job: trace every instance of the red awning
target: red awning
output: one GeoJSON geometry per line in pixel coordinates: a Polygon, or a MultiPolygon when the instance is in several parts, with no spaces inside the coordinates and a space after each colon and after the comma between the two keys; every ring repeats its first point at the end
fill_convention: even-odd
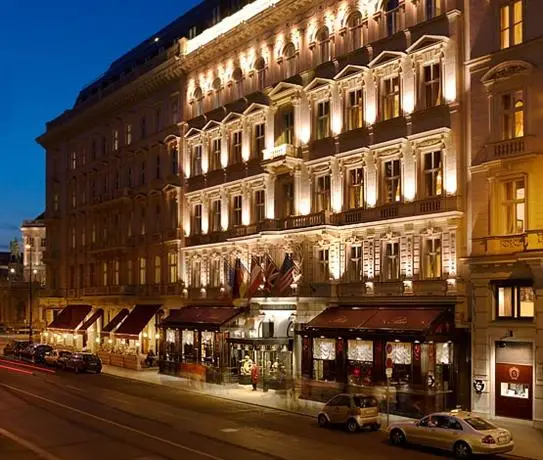
{"type": "Polygon", "coordinates": [[[81,326],[78,330],[77,332],[82,334],[86,333],[89,328],[101,317],[103,317],[104,311],[103,313],[103,309],[100,308],[95,311],[81,326]]]}
{"type": "Polygon", "coordinates": [[[409,309],[401,308],[384,308],[377,309],[370,319],[364,324],[363,328],[366,329],[392,330],[397,331],[425,331],[430,327],[443,312],[443,309],[433,308],[413,308],[409,309]]]}
{"type": "Polygon", "coordinates": [[[308,329],[347,329],[370,330],[410,331],[417,332],[425,331],[444,313],[445,309],[436,307],[435,308],[419,307],[414,306],[413,308],[397,307],[356,307],[352,308],[344,307],[335,307],[329,308],[310,321],[307,326],[308,329]]]}
{"type": "Polygon", "coordinates": [[[362,308],[357,308],[331,307],[321,313],[308,323],[308,327],[313,328],[349,329],[360,329],[363,325],[374,313],[374,309],[362,308]]]}
{"type": "Polygon", "coordinates": [[[124,319],[128,316],[130,312],[129,310],[125,308],[120,311],[103,329],[102,328],[101,334],[108,336],[110,332],[114,332],[124,319]]]}
{"type": "Polygon", "coordinates": [[[48,329],[58,330],[73,331],[78,328],[85,318],[93,308],[89,305],[68,305],[58,314],[48,327],[48,329]]]}
{"type": "Polygon", "coordinates": [[[223,307],[211,306],[188,306],[177,310],[171,311],[169,316],[160,324],[164,327],[183,328],[205,328],[209,329],[218,328],[241,313],[242,309],[240,308],[228,306],[223,307]]]}
{"type": "Polygon", "coordinates": [[[114,333],[116,338],[136,339],[141,332],[155,315],[161,307],[161,305],[136,305],[128,316],[114,333]]]}

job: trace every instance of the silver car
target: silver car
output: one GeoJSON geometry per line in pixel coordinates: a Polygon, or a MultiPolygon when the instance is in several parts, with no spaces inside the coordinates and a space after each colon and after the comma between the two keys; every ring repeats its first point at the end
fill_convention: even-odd
{"type": "Polygon", "coordinates": [[[492,424],[486,420],[467,412],[457,410],[449,412],[442,412],[429,415],[418,421],[411,421],[391,424],[387,429],[391,442],[395,445],[402,445],[408,443],[417,444],[449,451],[452,451],[457,458],[467,458],[474,454],[503,454],[513,450],[514,444],[511,433],[492,424]]]}

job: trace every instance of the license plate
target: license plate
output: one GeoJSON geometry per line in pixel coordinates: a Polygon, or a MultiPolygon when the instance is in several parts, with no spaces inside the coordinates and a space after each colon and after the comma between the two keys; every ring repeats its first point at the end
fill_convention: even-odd
{"type": "Polygon", "coordinates": [[[501,436],[499,437],[498,438],[498,444],[506,444],[508,441],[508,437],[506,436],[501,436]]]}

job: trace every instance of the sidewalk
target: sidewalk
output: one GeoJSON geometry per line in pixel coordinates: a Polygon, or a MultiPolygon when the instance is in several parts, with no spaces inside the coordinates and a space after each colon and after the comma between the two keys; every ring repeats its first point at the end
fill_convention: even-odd
{"type": "MultiPolygon", "coordinates": [[[[219,385],[196,382],[187,379],[159,374],[155,369],[136,371],[111,366],[103,365],[103,372],[117,377],[135,380],[145,383],[165,386],[186,391],[191,391],[219,398],[288,412],[314,418],[323,406],[323,403],[300,399],[292,391],[279,393],[273,390],[266,392],[258,391],[254,392],[249,388],[242,387],[238,385],[219,385]]],[[[515,441],[515,447],[511,456],[526,459],[543,460],[543,430],[533,428],[530,422],[526,422],[500,418],[492,421],[511,432],[515,441]]],[[[409,419],[391,414],[390,419],[392,423],[409,419]]],[[[385,415],[382,413],[383,427],[385,423],[385,415]]]]}

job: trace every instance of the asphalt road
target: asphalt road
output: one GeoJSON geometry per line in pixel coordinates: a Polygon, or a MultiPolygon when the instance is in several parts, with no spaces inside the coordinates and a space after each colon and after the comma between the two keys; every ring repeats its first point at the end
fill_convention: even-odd
{"type": "Polygon", "coordinates": [[[220,399],[215,397],[127,380],[106,375],[37,372],[32,369],[17,366],[18,370],[2,367],[5,363],[0,362],[0,460],[22,460],[40,458],[48,460],[178,460],[302,460],[306,458],[315,460],[392,459],[419,460],[443,458],[443,454],[427,450],[395,448],[387,443],[384,433],[363,432],[352,435],[338,429],[319,429],[312,418],[220,399]]]}

